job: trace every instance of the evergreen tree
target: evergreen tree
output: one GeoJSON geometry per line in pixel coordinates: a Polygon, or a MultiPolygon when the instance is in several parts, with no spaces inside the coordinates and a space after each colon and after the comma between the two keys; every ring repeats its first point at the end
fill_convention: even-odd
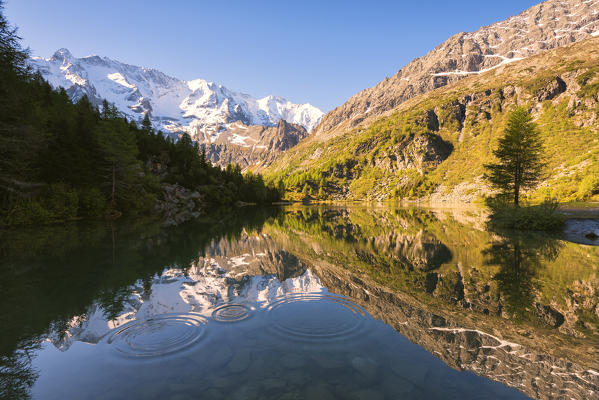
{"type": "Polygon", "coordinates": [[[104,160],[106,165],[104,178],[105,186],[109,187],[109,195],[113,209],[119,200],[130,200],[128,193],[132,188],[139,174],[140,169],[137,159],[137,149],[134,137],[128,129],[126,124],[123,120],[102,121],[97,131],[97,137],[98,145],[104,156],[104,160]]]}
{"type": "Polygon", "coordinates": [[[0,0],[0,82],[5,82],[6,76],[26,76],[29,72],[26,62],[29,55],[29,51],[22,48],[20,42],[20,38],[17,34],[17,29],[11,26],[3,14],[4,5],[4,1],[0,0]]]}
{"type": "Polygon", "coordinates": [[[519,107],[510,113],[504,136],[499,141],[498,147],[493,153],[498,160],[497,163],[484,165],[490,171],[485,177],[498,189],[504,194],[513,198],[515,207],[519,206],[521,190],[535,187],[541,178],[541,173],[544,166],[541,160],[543,148],[539,132],[531,116],[524,108],[519,107]]]}
{"type": "Polygon", "coordinates": [[[142,131],[143,131],[146,133],[153,133],[153,129],[152,124],[149,118],[149,113],[146,112],[146,113],[142,122],[141,127],[142,131]]]}
{"type": "Polygon", "coordinates": [[[284,181],[282,179],[278,181],[277,185],[277,189],[276,189],[278,193],[281,198],[285,195],[286,191],[286,189],[284,181]]]}
{"type": "Polygon", "coordinates": [[[39,190],[42,184],[34,181],[37,172],[36,159],[37,152],[44,144],[44,138],[38,136],[29,121],[35,121],[38,116],[40,124],[44,119],[44,115],[40,115],[40,109],[27,113],[27,108],[30,103],[31,89],[28,85],[29,71],[25,62],[28,56],[28,51],[21,48],[15,28],[11,27],[3,14],[3,1],[0,0],[0,204],[3,208],[17,200],[26,197],[39,190]],[[27,122],[22,120],[27,117],[31,119],[27,122]]]}
{"type": "Polygon", "coordinates": [[[320,182],[319,183],[318,196],[319,198],[323,198],[325,197],[325,193],[324,188],[326,184],[324,178],[321,178],[320,182]]]}
{"type": "Polygon", "coordinates": [[[208,164],[208,162],[206,154],[206,146],[204,145],[203,144],[201,149],[200,156],[200,164],[202,167],[206,167],[208,164]]]}
{"type": "Polygon", "coordinates": [[[302,194],[305,195],[305,196],[310,194],[310,189],[308,185],[307,186],[307,182],[306,185],[305,183],[302,189],[302,194]]]}

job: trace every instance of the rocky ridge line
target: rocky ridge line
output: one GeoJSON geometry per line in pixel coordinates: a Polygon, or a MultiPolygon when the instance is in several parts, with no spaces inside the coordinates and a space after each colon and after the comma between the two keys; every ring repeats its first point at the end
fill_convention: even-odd
{"type": "Polygon", "coordinates": [[[547,0],[517,15],[500,22],[481,28],[477,32],[456,34],[424,56],[414,60],[402,68],[393,76],[382,81],[374,87],[366,89],[353,96],[344,104],[325,115],[314,131],[316,135],[338,130],[347,129],[357,125],[366,119],[378,116],[396,107],[405,101],[419,95],[472,75],[487,71],[512,62],[520,60],[550,49],[560,47],[599,35],[599,0],[547,0]]]}

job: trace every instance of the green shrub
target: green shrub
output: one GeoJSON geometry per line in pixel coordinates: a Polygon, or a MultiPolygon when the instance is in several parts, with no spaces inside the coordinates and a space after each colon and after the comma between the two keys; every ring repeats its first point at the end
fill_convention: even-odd
{"type": "Polygon", "coordinates": [[[489,226],[492,230],[499,229],[504,229],[530,231],[555,231],[562,227],[564,221],[564,217],[557,213],[558,202],[554,199],[547,199],[541,204],[536,206],[522,207],[516,207],[510,204],[505,203],[500,200],[495,199],[488,202],[492,212],[489,219],[489,226]]]}
{"type": "Polygon", "coordinates": [[[27,199],[18,201],[10,210],[6,217],[6,224],[16,226],[22,226],[38,224],[44,224],[76,218],[79,204],[79,196],[75,190],[63,184],[54,184],[46,187],[36,199],[27,199]]]}
{"type": "Polygon", "coordinates": [[[141,192],[132,197],[131,202],[131,211],[134,213],[145,213],[151,211],[154,206],[156,202],[156,195],[149,193],[145,192],[141,192]]]}
{"type": "Polygon", "coordinates": [[[50,214],[51,218],[56,219],[67,219],[76,217],[78,208],[78,203],[79,201],[77,192],[64,184],[51,184],[44,190],[40,199],[42,205],[50,214]]]}
{"type": "Polygon", "coordinates": [[[37,224],[44,224],[49,223],[51,219],[50,214],[37,200],[32,200],[28,199],[17,202],[9,212],[6,218],[6,224],[13,226],[25,226],[37,224]]]}
{"type": "Polygon", "coordinates": [[[581,74],[576,78],[577,83],[581,86],[585,86],[588,82],[590,80],[594,77],[597,71],[593,68],[588,70],[581,74]]]}
{"type": "Polygon", "coordinates": [[[595,82],[591,84],[588,83],[596,76],[598,71],[597,68],[592,68],[577,77],[577,81],[581,88],[577,94],[581,97],[590,97],[596,95],[599,91],[599,82],[595,82]]]}
{"type": "Polygon", "coordinates": [[[79,209],[78,214],[81,216],[88,216],[93,217],[102,215],[106,207],[106,200],[104,196],[100,190],[96,188],[91,188],[87,189],[81,189],[79,192],[79,209]]]}

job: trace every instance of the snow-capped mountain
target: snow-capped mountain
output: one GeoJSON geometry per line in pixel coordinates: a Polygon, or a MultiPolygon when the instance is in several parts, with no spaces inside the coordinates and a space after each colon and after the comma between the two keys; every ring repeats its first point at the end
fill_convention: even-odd
{"type": "Polygon", "coordinates": [[[63,87],[75,101],[86,94],[94,104],[98,105],[105,99],[116,105],[118,109],[130,119],[140,122],[148,112],[154,126],[176,137],[178,133],[187,132],[196,140],[202,143],[214,143],[219,137],[221,132],[227,129],[231,124],[240,122],[246,125],[276,126],[281,119],[291,123],[301,125],[309,132],[320,120],[324,112],[309,104],[294,104],[280,97],[273,96],[257,99],[249,95],[232,91],[220,85],[200,79],[186,81],[174,78],[154,69],[125,64],[108,58],[95,55],[79,58],[74,57],[67,49],[60,49],[50,58],[32,57],[31,64],[55,87],[63,87]]]}

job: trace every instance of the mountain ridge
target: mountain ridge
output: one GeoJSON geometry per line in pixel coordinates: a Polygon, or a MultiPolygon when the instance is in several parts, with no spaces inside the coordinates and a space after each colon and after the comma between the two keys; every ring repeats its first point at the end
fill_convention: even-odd
{"type": "Polygon", "coordinates": [[[140,121],[147,112],[154,126],[168,133],[187,132],[194,138],[218,137],[218,133],[229,124],[240,121],[247,125],[275,126],[280,119],[301,125],[307,130],[311,130],[322,114],[320,110],[308,103],[302,104],[295,104],[281,97],[271,95],[257,99],[248,94],[232,91],[222,85],[199,78],[187,81],[178,79],[153,68],[131,65],[106,57],[95,55],[77,58],[67,48],[60,48],[50,58],[32,57],[30,65],[41,72],[42,76],[55,87],[63,87],[74,100],[86,94],[94,104],[99,105],[104,98],[116,105],[119,110],[132,119],[140,121]]]}
{"type": "Polygon", "coordinates": [[[33,57],[29,64],[55,87],[63,87],[73,101],[86,95],[94,105],[99,107],[105,98],[129,119],[140,123],[147,114],[155,128],[176,139],[183,133],[187,133],[204,148],[210,161],[223,167],[234,162],[244,168],[254,165],[268,165],[273,156],[294,145],[310,131],[323,115],[322,111],[308,103],[295,104],[281,97],[271,95],[258,99],[244,93],[231,91],[222,85],[201,79],[186,81],[175,78],[153,68],[135,66],[97,55],[75,58],[67,48],[58,49],[50,58],[33,57]]]}
{"type": "Polygon", "coordinates": [[[505,20],[480,28],[476,31],[457,33],[423,56],[415,59],[401,68],[391,77],[386,78],[373,87],[365,89],[352,96],[343,104],[326,114],[313,131],[314,135],[334,133],[357,126],[364,120],[376,117],[396,107],[403,102],[413,97],[447,85],[468,76],[486,71],[540,53],[540,52],[599,35],[599,0],[547,0],[505,20]]]}

